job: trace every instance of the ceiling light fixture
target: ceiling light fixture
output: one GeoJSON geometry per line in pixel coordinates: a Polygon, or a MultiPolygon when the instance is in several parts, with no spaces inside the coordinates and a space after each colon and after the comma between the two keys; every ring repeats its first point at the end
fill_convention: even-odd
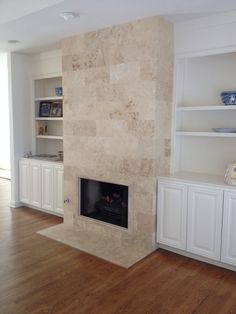
{"type": "Polygon", "coordinates": [[[14,40],[8,40],[8,43],[11,44],[17,44],[21,42],[17,40],[12,39],[14,40]]]}
{"type": "Polygon", "coordinates": [[[60,18],[61,17],[66,21],[74,19],[79,17],[80,16],[79,13],[75,12],[63,12],[60,14],[60,18]]]}

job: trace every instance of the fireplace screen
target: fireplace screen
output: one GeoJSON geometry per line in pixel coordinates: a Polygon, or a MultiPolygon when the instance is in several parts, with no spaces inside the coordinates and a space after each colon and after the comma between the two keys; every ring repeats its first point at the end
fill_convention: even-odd
{"type": "Polygon", "coordinates": [[[123,227],[128,228],[128,186],[86,179],[80,178],[80,211],[81,215],[85,216],[123,227]]]}

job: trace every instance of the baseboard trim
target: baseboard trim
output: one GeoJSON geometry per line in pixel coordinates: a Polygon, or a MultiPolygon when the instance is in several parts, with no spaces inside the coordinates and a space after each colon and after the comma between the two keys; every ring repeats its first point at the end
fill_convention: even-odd
{"type": "Polygon", "coordinates": [[[34,210],[40,211],[45,213],[49,214],[63,218],[65,216],[61,213],[58,213],[53,211],[42,209],[44,208],[41,208],[31,205],[23,203],[22,204],[21,206],[24,206],[34,210]]]}
{"type": "Polygon", "coordinates": [[[24,205],[20,202],[11,200],[10,203],[10,207],[15,208],[21,207],[24,205]]]}
{"type": "Polygon", "coordinates": [[[221,261],[212,260],[208,258],[196,255],[179,249],[173,248],[163,244],[159,244],[159,248],[161,248],[170,251],[174,253],[188,257],[199,261],[214,265],[220,267],[228,269],[234,271],[236,271],[236,266],[220,262],[221,261]]]}

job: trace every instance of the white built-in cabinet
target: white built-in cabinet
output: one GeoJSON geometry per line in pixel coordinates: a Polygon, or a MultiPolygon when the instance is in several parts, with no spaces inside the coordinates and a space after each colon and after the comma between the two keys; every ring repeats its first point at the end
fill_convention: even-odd
{"type": "MultiPolygon", "coordinates": [[[[41,207],[41,168],[39,163],[34,161],[33,161],[29,163],[29,178],[28,176],[29,181],[30,199],[30,204],[36,207],[41,207]]],[[[23,181],[27,182],[27,178],[23,181]]]]}
{"type": "Polygon", "coordinates": [[[53,211],[53,191],[54,193],[53,179],[54,169],[52,165],[48,164],[41,164],[42,184],[41,183],[42,191],[42,208],[49,211],[53,211]]]}
{"type": "MultiPolygon", "coordinates": [[[[184,52],[187,46],[192,52],[187,51],[181,55],[176,55],[174,85],[172,142],[171,169],[170,174],[159,178],[158,189],[157,234],[157,241],[162,245],[195,257],[199,256],[203,260],[216,261],[223,265],[227,264],[236,266],[236,213],[236,187],[231,186],[224,183],[224,176],[228,164],[236,160],[236,105],[224,105],[221,98],[221,91],[236,91],[235,77],[236,69],[236,51],[230,51],[230,48],[222,47],[224,50],[206,49],[194,51],[194,47],[190,45],[187,38],[192,31],[186,33],[177,28],[177,50],[184,52]],[[183,37],[188,41],[183,46],[183,37]],[[223,50],[226,53],[218,53],[223,50]],[[180,196],[185,193],[185,197],[180,196]]],[[[211,23],[211,32],[215,32],[214,28],[211,23]]],[[[201,47],[205,42],[199,41],[201,47]]]]}
{"type": "Polygon", "coordinates": [[[198,186],[190,185],[188,188],[188,208],[187,231],[187,251],[195,254],[218,260],[220,259],[221,234],[222,222],[222,213],[223,191],[219,189],[202,186],[198,186]]]}
{"type": "Polygon", "coordinates": [[[223,220],[222,241],[222,251],[221,258],[222,262],[224,262],[229,264],[236,265],[236,193],[229,192],[225,192],[224,199],[224,207],[223,220]]]}
{"type": "Polygon", "coordinates": [[[63,215],[63,202],[64,198],[63,187],[63,165],[57,162],[49,162],[41,160],[37,160],[28,158],[22,158],[19,163],[20,191],[20,200],[23,204],[55,214],[59,215],[63,215]]]}
{"type": "Polygon", "coordinates": [[[186,222],[187,214],[186,216],[187,204],[187,187],[184,185],[172,183],[169,184],[164,182],[159,185],[158,194],[159,192],[158,203],[158,209],[159,207],[157,224],[158,236],[158,242],[177,248],[182,249],[186,249],[186,222]]]}
{"type": "Polygon", "coordinates": [[[30,172],[28,160],[22,159],[19,164],[19,184],[20,196],[21,202],[28,204],[30,203],[30,189],[29,178],[30,172]]]}
{"type": "Polygon", "coordinates": [[[157,242],[167,248],[173,248],[181,250],[197,256],[236,266],[236,188],[225,185],[207,184],[197,182],[180,180],[173,175],[172,177],[161,177],[158,181],[158,197],[157,220],[157,242]]]}

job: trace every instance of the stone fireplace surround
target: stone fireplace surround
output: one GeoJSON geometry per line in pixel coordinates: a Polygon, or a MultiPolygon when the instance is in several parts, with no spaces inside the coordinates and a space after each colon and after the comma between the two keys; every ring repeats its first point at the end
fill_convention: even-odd
{"type": "Polygon", "coordinates": [[[129,267],[156,249],[155,235],[156,231],[156,179],[158,175],[170,173],[171,111],[173,68],[173,31],[172,24],[165,20],[156,16],[72,37],[64,40],[62,49],[63,59],[64,120],[63,124],[64,146],[64,180],[65,196],[71,201],[65,205],[64,223],[42,231],[42,234],[122,266],[129,267]],[[129,195],[129,229],[125,229],[78,215],[78,177],[127,185],[131,187],[129,195]]]}

